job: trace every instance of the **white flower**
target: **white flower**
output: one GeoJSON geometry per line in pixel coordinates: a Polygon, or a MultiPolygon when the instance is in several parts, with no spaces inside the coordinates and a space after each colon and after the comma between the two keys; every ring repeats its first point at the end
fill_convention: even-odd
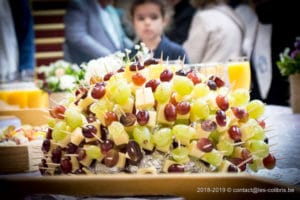
{"type": "Polygon", "coordinates": [[[99,58],[99,59],[92,60],[87,63],[85,77],[85,81],[88,85],[89,84],[92,77],[96,78],[97,79],[102,79],[107,73],[111,72],[115,72],[120,68],[123,66],[123,61],[121,57],[117,54],[113,54],[108,56],[99,58]]]}
{"type": "Polygon", "coordinates": [[[60,77],[60,89],[63,90],[73,89],[75,86],[76,79],[73,76],[69,75],[62,75],[64,76],[60,77]]]}
{"type": "Polygon", "coordinates": [[[65,69],[61,68],[57,68],[55,71],[55,76],[58,77],[62,77],[65,73],[65,69]]]}
{"type": "Polygon", "coordinates": [[[50,85],[54,85],[58,84],[59,80],[57,77],[51,76],[52,77],[48,77],[47,80],[47,81],[50,85]]]}

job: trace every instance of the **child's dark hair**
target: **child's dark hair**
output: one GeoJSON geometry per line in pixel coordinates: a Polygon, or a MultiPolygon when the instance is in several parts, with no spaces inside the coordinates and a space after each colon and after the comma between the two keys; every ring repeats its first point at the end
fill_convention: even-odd
{"type": "Polygon", "coordinates": [[[133,2],[130,9],[130,13],[131,17],[133,17],[136,7],[143,4],[148,3],[152,3],[158,5],[160,9],[162,15],[164,18],[166,11],[166,4],[165,2],[167,1],[161,0],[133,0],[133,2]]]}

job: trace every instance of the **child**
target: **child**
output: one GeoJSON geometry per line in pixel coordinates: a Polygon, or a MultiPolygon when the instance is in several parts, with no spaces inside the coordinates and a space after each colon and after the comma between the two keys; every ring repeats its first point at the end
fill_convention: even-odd
{"type": "MultiPolygon", "coordinates": [[[[160,0],[134,0],[130,10],[134,28],[137,36],[141,42],[143,42],[149,50],[153,52],[153,58],[161,58],[162,55],[163,60],[172,60],[185,59],[185,63],[188,63],[188,58],[186,53],[184,49],[178,44],[169,40],[165,35],[163,35],[164,26],[166,22],[165,15],[165,8],[164,1],[160,0]]],[[[132,49],[131,56],[134,56],[136,53],[136,49],[132,49]]]]}

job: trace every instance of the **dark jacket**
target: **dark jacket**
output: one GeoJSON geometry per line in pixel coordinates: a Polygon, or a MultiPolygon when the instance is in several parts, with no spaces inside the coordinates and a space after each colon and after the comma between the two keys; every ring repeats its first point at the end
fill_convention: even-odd
{"type": "MultiPolygon", "coordinates": [[[[171,61],[172,60],[176,60],[180,59],[182,60],[185,56],[185,63],[189,63],[189,58],[188,58],[186,53],[182,46],[174,42],[173,42],[165,36],[162,36],[162,39],[158,46],[153,52],[153,57],[158,59],[161,58],[161,54],[163,56],[163,60],[167,60],[171,61]]],[[[135,48],[131,49],[130,58],[132,58],[136,55],[137,51],[135,48]]]]}

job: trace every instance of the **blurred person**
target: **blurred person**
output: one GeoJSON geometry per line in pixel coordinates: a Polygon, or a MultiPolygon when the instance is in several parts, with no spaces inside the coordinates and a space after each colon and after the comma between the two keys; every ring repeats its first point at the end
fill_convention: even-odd
{"type": "MultiPolygon", "coordinates": [[[[131,7],[130,11],[133,23],[134,28],[139,41],[138,43],[143,42],[146,46],[153,54],[153,58],[161,58],[161,55],[163,60],[173,60],[184,59],[185,63],[190,62],[185,51],[180,45],[174,42],[167,38],[164,34],[164,30],[166,23],[165,13],[166,14],[165,7],[166,9],[165,1],[161,0],[134,0],[131,7]]],[[[131,54],[132,57],[136,54],[136,50],[137,49],[133,48],[131,54]]]]}
{"type": "Polygon", "coordinates": [[[226,4],[225,0],[192,0],[192,3],[197,9],[192,21],[187,39],[184,43],[183,46],[186,50],[192,64],[193,63],[218,62],[225,62],[229,59],[242,56],[242,45],[244,34],[244,25],[240,19],[230,6],[226,4]]]}
{"type": "Polygon", "coordinates": [[[19,79],[27,81],[28,80],[32,80],[33,78],[35,66],[35,46],[34,41],[35,37],[34,28],[34,22],[33,17],[31,11],[30,4],[29,0],[20,0],[18,1],[10,1],[11,8],[14,21],[14,25],[16,32],[18,46],[19,56],[18,73],[19,71],[19,79]]]}
{"type": "Polygon", "coordinates": [[[271,85],[272,75],[271,50],[271,43],[272,25],[268,23],[269,24],[262,24],[259,20],[255,10],[254,4],[252,0],[231,0],[230,3],[243,22],[245,26],[245,34],[243,42],[243,52],[246,58],[247,57],[251,64],[251,77],[252,81],[251,92],[251,99],[260,99],[264,100],[267,96],[271,85]]]}
{"type": "Polygon", "coordinates": [[[35,66],[35,60],[34,56],[35,52],[34,37],[33,22],[33,18],[31,12],[30,6],[28,0],[12,1],[0,0],[0,52],[1,82],[11,81],[18,79],[27,81],[33,79],[34,70],[35,66]]]}
{"type": "Polygon", "coordinates": [[[173,8],[174,13],[171,20],[170,28],[166,31],[166,35],[173,41],[179,44],[181,44],[187,39],[188,33],[192,19],[196,10],[190,3],[190,1],[184,0],[167,0],[168,4],[173,8]]]}
{"type": "Polygon", "coordinates": [[[18,48],[16,34],[15,32],[13,19],[8,1],[9,0],[0,0],[0,55],[0,82],[4,82],[9,81],[14,79],[17,72],[18,54],[18,48]]]}
{"type": "Polygon", "coordinates": [[[282,76],[280,72],[276,63],[279,59],[279,54],[284,51],[286,47],[292,48],[296,37],[300,35],[300,28],[297,15],[299,8],[297,1],[292,1],[284,2],[286,1],[268,0],[253,0],[255,10],[257,14],[259,21],[263,24],[272,24],[271,41],[271,52],[272,74],[271,86],[266,98],[264,99],[266,103],[270,104],[281,105],[289,105],[289,86],[288,77],[282,76]]]}
{"type": "Polygon", "coordinates": [[[133,44],[131,40],[125,34],[121,24],[119,16],[115,8],[111,4],[111,0],[71,0],[68,7],[64,20],[65,20],[65,30],[64,59],[70,62],[80,64],[96,58],[103,57],[122,50],[126,48],[130,49],[133,44]]]}

